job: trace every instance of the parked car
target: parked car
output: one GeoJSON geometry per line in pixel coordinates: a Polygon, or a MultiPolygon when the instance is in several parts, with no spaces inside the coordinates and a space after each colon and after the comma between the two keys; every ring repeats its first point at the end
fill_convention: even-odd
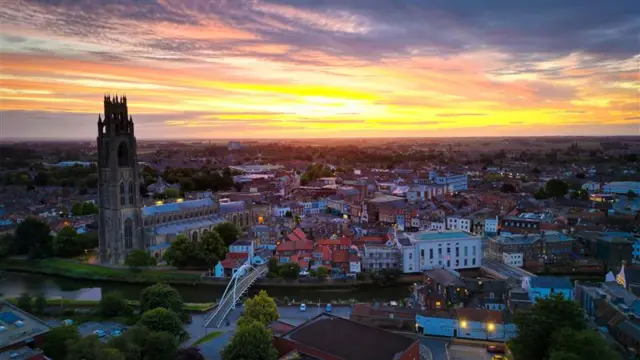
{"type": "Polygon", "coordinates": [[[492,360],[507,360],[507,358],[505,356],[501,355],[493,355],[491,359],[492,360]]]}
{"type": "Polygon", "coordinates": [[[104,330],[98,329],[93,332],[93,334],[99,336],[97,337],[101,338],[106,336],[106,332],[104,330]]]}
{"type": "Polygon", "coordinates": [[[504,345],[498,344],[492,344],[487,346],[487,352],[491,353],[500,354],[504,354],[506,353],[506,349],[504,345]]]}
{"type": "Polygon", "coordinates": [[[113,337],[117,337],[122,335],[122,333],[120,329],[116,329],[112,330],[110,335],[113,337]]]}
{"type": "Polygon", "coordinates": [[[325,308],[325,312],[331,312],[332,310],[332,305],[328,303],[329,304],[326,304],[325,308]]]}
{"type": "Polygon", "coordinates": [[[306,304],[302,303],[300,306],[300,311],[302,312],[306,312],[306,304]]]}
{"type": "Polygon", "coordinates": [[[72,326],[73,324],[73,320],[69,319],[66,319],[61,322],[61,324],[64,326],[72,326]]]}

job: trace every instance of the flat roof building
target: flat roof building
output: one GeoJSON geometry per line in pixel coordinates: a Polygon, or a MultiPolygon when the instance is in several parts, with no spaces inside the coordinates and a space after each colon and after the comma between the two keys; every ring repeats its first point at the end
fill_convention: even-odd
{"type": "Polygon", "coordinates": [[[30,314],[4,301],[0,301],[0,359],[4,359],[9,354],[9,358],[14,359],[11,354],[18,354],[18,359],[30,359],[35,358],[32,355],[37,353],[30,350],[35,349],[42,344],[43,336],[51,330],[47,324],[30,314]]]}
{"type": "MultiPolygon", "coordinates": [[[[480,268],[482,260],[482,250],[481,237],[463,231],[451,230],[446,231],[424,231],[413,233],[405,233],[399,236],[408,238],[410,245],[402,245],[403,257],[403,273],[412,273],[421,272],[428,269],[442,267],[455,270],[460,269],[480,268]]],[[[408,241],[402,240],[404,244],[408,241]]]]}

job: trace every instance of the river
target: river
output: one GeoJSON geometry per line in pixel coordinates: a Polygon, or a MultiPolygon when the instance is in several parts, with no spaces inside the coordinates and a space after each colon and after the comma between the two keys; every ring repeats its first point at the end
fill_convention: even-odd
{"type": "MultiPolygon", "coordinates": [[[[99,300],[104,292],[119,291],[129,300],[139,300],[141,290],[147,286],[142,284],[121,283],[108,281],[82,280],[46,275],[40,275],[0,271],[0,295],[10,297],[16,297],[25,292],[34,295],[43,294],[47,297],[61,297],[65,299],[88,300],[99,300]]],[[[281,300],[285,298],[292,300],[322,301],[322,302],[354,299],[361,302],[388,301],[397,301],[409,296],[409,284],[400,284],[382,288],[375,284],[344,288],[329,288],[323,289],[299,287],[270,287],[266,288],[269,295],[281,300]]],[[[198,303],[213,302],[219,299],[225,290],[225,286],[199,285],[175,285],[174,287],[179,291],[184,301],[198,303]]],[[[250,296],[256,293],[261,289],[258,285],[253,285],[248,292],[250,296]]]]}

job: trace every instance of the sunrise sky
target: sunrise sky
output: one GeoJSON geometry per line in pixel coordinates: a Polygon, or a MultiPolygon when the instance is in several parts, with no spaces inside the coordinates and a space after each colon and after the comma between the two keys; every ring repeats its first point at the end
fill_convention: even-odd
{"type": "Polygon", "coordinates": [[[0,5],[0,138],[95,138],[104,93],[126,94],[139,138],[252,138],[561,135],[639,135],[640,6],[638,0],[593,1],[443,0],[96,0],[8,0],[0,5]]]}

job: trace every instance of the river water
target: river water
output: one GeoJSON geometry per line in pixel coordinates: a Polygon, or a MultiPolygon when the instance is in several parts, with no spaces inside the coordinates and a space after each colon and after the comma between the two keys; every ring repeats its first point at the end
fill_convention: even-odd
{"type": "MultiPolygon", "coordinates": [[[[141,290],[149,285],[90,280],[80,280],[54,276],[9,272],[0,272],[0,296],[16,297],[25,292],[34,295],[43,294],[47,297],[61,297],[65,299],[88,300],[99,300],[104,292],[119,291],[129,300],[139,300],[141,290]]],[[[282,300],[286,297],[290,300],[323,301],[322,302],[354,299],[359,302],[392,301],[401,300],[409,296],[409,285],[405,284],[394,285],[382,288],[375,284],[357,286],[356,287],[340,288],[326,288],[322,289],[298,287],[265,287],[270,296],[282,300]]],[[[223,294],[226,286],[202,285],[175,285],[185,302],[195,302],[200,303],[217,301],[223,294]]],[[[256,293],[262,288],[258,285],[253,285],[248,292],[250,296],[256,293]]]]}

